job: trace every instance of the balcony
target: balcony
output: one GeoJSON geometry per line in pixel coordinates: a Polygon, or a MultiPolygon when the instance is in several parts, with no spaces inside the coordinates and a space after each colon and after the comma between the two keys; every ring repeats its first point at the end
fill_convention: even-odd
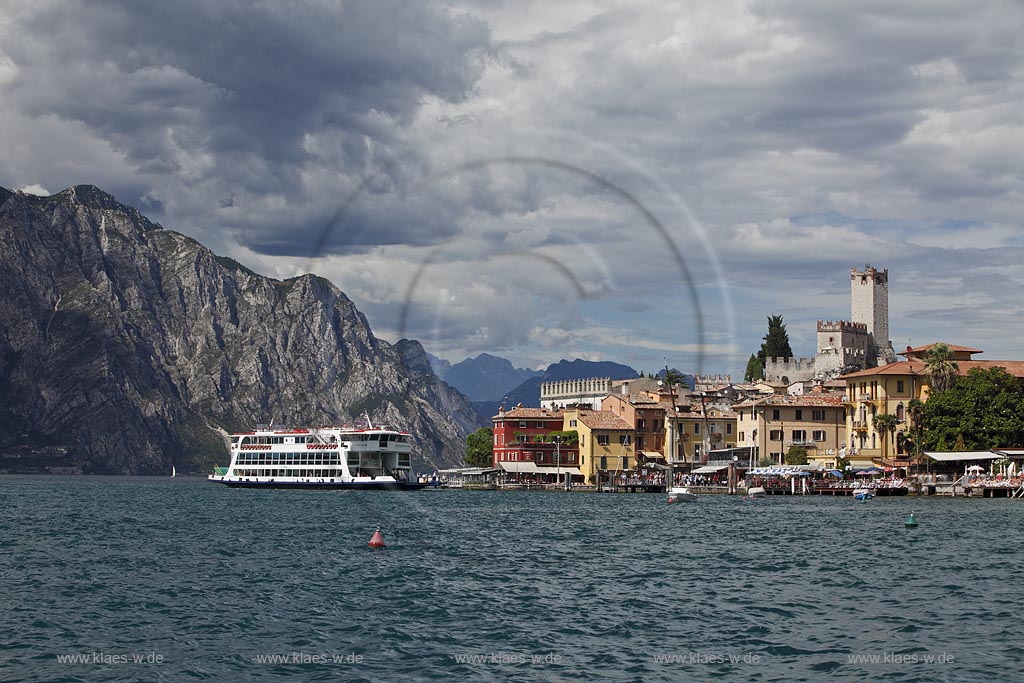
{"type": "Polygon", "coordinates": [[[858,395],[858,400],[861,401],[869,402],[873,400],[872,394],[868,393],[862,393],[858,395]]]}

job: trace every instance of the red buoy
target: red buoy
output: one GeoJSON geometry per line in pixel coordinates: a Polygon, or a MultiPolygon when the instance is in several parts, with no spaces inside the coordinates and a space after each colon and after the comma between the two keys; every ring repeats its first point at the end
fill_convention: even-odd
{"type": "Polygon", "coordinates": [[[378,526],[368,543],[369,547],[377,548],[381,548],[385,547],[384,539],[378,526]]]}

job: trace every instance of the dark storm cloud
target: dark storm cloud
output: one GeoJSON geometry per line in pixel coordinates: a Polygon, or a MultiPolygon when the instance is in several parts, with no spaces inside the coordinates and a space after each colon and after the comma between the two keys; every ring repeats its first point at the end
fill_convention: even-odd
{"type": "MultiPolygon", "coordinates": [[[[488,29],[481,21],[436,6],[406,2],[299,3],[201,2],[187,1],[170,3],[96,2],[44,3],[17,15],[5,32],[3,50],[18,70],[6,96],[22,113],[38,117],[49,116],[80,123],[121,152],[138,173],[154,176],[154,198],[188,215],[197,192],[223,206],[245,206],[248,214],[291,212],[291,221],[274,220],[274,230],[286,230],[304,222],[314,233],[362,179],[389,190],[402,187],[416,170],[418,152],[395,143],[396,131],[407,125],[427,97],[458,103],[471,93],[490,51],[488,29]],[[338,177],[330,197],[325,197],[329,185],[310,198],[309,172],[338,177]]],[[[223,223],[240,227],[239,237],[254,244],[276,240],[240,211],[219,216],[223,223]]],[[[400,241],[412,230],[422,239],[431,228],[364,214],[364,220],[384,220],[381,242],[400,241]]],[[[334,238],[344,243],[346,231],[336,232],[334,238]]]]}

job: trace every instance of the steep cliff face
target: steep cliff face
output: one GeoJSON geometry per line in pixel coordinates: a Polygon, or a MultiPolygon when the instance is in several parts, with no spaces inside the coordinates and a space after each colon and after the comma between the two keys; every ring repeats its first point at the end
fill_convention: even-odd
{"type": "Polygon", "coordinates": [[[350,422],[367,412],[373,421],[413,432],[423,459],[419,470],[460,463],[466,432],[474,427],[475,415],[468,401],[433,375],[420,344],[405,340],[393,346],[374,337],[366,320],[349,299],[326,280],[310,275],[279,281],[257,275],[232,260],[216,256],[194,240],[162,228],[93,186],[76,186],[49,198],[0,191],[0,446],[26,442],[64,446],[99,471],[146,473],[167,471],[171,462],[203,468],[212,462],[227,462],[222,433],[264,422],[311,424],[350,422]]]}

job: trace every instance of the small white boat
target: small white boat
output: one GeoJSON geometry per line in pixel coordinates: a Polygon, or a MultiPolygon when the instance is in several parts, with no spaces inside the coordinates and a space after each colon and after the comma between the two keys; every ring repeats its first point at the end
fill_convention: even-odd
{"type": "Polygon", "coordinates": [[[767,494],[764,487],[756,486],[748,488],[745,497],[747,500],[765,498],[767,494]]]}
{"type": "Polygon", "coordinates": [[[669,492],[668,497],[668,502],[672,503],[680,501],[691,501],[696,499],[697,495],[690,491],[689,487],[672,487],[669,492]]]}
{"type": "Polygon", "coordinates": [[[172,463],[172,471],[171,476],[172,478],[177,476],[176,473],[176,469],[174,465],[172,463]]]}
{"type": "Polygon", "coordinates": [[[869,489],[863,488],[853,490],[853,496],[855,500],[869,500],[875,497],[875,495],[873,491],[869,489]]]}

